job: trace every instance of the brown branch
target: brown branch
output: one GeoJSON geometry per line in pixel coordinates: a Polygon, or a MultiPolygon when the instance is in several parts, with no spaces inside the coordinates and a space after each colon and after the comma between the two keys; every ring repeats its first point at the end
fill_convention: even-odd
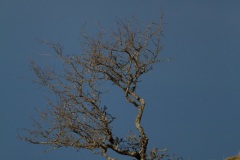
{"type": "Polygon", "coordinates": [[[63,47],[58,43],[54,43],[44,42],[56,52],[56,57],[62,63],[63,72],[46,67],[45,69],[41,68],[32,61],[32,68],[37,77],[39,84],[48,88],[55,97],[49,99],[49,111],[42,112],[39,121],[45,123],[40,123],[36,121],[34,130],[24,130],[28,133],[22,139],[34,144],[44,144],[53,146],[53,148],[59,148],[64,146],[79,149],[83,148],[91,150],[101,150],[100,154],[110,160],[114,159],[109,156],[107,152],[110,149],[119,154],[129,156],[141,160],[147,159],[147,152],[148,138],[141,123],[145,107],[145,101],[137,93],[138,82],[141,76],[151,70],[153,64],[159,62],[157,58],[161,48],[161,43],[160,39],[161,31],[161,25],[151,23],[145,27],[135,19],[132,21],[127,21],[117,20],[117,29],[109,34],[102,31],[95,37],[89,37],[82,33],[83,43],[82,47],[84,54],[66,55],[63,52],[63,47]],[[100,84],[107,81],[112,83],[120,89],[128,102],[134,106],[137,110],[137,114],[134,122],[139,136],[131,135],[127,135],[126,138],[120,138],[113,133],[113,129],[111,125],[115,117],[110,114],[102,103],[101,98],[103,92],[100,84]]]}

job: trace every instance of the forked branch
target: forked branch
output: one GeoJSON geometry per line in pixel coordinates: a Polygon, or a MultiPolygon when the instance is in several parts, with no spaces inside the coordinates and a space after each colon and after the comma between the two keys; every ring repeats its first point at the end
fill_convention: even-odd
{"type": "Polygon", "coordinates": [[[162,159],[153,152],[147,153],[148,139],[141,122],[145,107],[145,102],[143,98],[138,95],[137,90],[140,77],[152,69],[152,65],[159,62],[158,57],[162,47],[160,36],[162,35],[161,24],[151,23],[144,25],[135,19],[131,21],[127,21],[118,20],[116,24],[116,30],[111,32],[100,31],[96,37],[89,37],[82,33],[83,43],[82,42],[83,53],[79,54],[69,55],[63,53],[63,47],[58,43],[45,43],[53,49],[59,62],[57,65],[61,64],[62,71],[52,69],[51,67],[41,68],[32,61],[32,68],[37,77],[39,84],[47,88],[55,96],[49,99],[49,110],[45,112],[40,113],[40,119],[35,124],[35,128],[31,129],[24,129],[28,133],[20,138],[34,144],[44,144],[52,146],[55,148],[66,147],[72,147],[78,149],[88,149],[99,153],[103,156],[110,160],[114,159],[107,154],[109,149],[119,154],[129,156],[139,160],[154,159],[162,159]],[[135,126],[138,132],[126,136],[122,138],[118,136],[114,133],[112,123],[116,118],[108,112],[108,107],[115,107],[102,104],[101,98],[104,91],[101,85],[106,82],[110,82],[116,86],[121,90],[127,101],[135,107],[137,111],[137,115],[135,119],[135,126]]]}

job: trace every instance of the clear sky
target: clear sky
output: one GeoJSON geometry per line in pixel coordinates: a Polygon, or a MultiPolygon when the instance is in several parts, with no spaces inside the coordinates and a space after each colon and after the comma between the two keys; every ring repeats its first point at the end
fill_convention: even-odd
{"type": "MultiPolygon", "coordinates": [[[[79,47],[80,26],[86,24],[88,31],[96,32],[98,20],[105,26],[112,27],[114,18],[118,17],[123,18],[136,16],[145,22],[151,20],[158,21],[161,13],[164,12],[164,33],[163,42],[165,46],[161,56],[175,58],[173,62],[157,64],[153,71],[144,77],[140,92],[147,102],[147,108],[143,120],[143,124],[150,138],[150,147],[167,147],[171,153],[175,153],[187,160],[221,160],[226,157],[236,154],[240,151],[240,46],[240,0],[123,0],[36,0],[0,0],[0,71],[1,75],[0,84],[0,160],[53,160],[100,159],[86,151],[77,151],[63,149],[43,154],[45,147],[30,144],[20,141],[16,137],[16,128],[31,127],[31,118],[35,116],[35,108],[44,106],[43,98],[44,94],[37,85],[32,82],[33,74],[30,69],[29,59],[44,59],[45,48],[38,43],[36,39],[55,41],[61,41],[67,50],[75,53],[79,47]]],[[[117,93],[108,99],[110,104],[118,103],[117,112],[126,114],[126,109],[118,106],[123,103],[117,93]]],[[[117,122],[118,126],[117,131],[121,132],[130,118],[126,118],[121,122],[117,122]]],[[[130,109],[129,116],[133,113],[135,109],[130,109]]]]}

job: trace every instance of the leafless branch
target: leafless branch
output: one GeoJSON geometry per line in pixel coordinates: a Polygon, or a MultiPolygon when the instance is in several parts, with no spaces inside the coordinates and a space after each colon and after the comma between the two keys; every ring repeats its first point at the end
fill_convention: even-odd
{"type": "Polygon", "coordinates": [[[32,68],[38,79],[39,84],[46,87],[56,97],[49,100],[50,111],[40,113],[40,120],[35,122],[35,127],[32,129],[23,129],[28,133],[20,138],[34,144],[44,144],[59,148],[64,146],[79,149],[83,148],[95,151],[110,160],[115,159],[108,155],[108,149],[112,150],[119,154],[129,156],[139,160],[146,160],[161,159],[163,155],[157,155],[156,149],[147,154],[148,137],[141,124],[142,117],[145,107],[145,100],[137,94],[137,90],[140,77],[152,69],[152,65],[159,62],[158,56],[162,48],[161,40],[162,28],[161,24],[151,23],[144,25],[135,19],[131,21],[118,20],[116,24],[116,30],[109,33],[104,32],[101,30],[96,37],[88,37],[83,31],[82,35],[83,41],[82,46],[83,50],[83,54],[65,55],[63,46],[58,43],[54,43],[44,42],[57,54],[55,54],[62,66],[63,70],[59,71],[50,67],[41,68],[33,61],[31,62],[32,68]],[[101,83],[110,82],[117,86],[121,90],[127,101],[135,107],[137,111],[137,115],[135,119],[135,126],[138,133],[132,133],[122,138],[113,134],[113,128],[111,125],[115,118],[112,114],[109,113],[106,105],[102,104],[101,97],[104,92],[101,87],[101,83]]]}

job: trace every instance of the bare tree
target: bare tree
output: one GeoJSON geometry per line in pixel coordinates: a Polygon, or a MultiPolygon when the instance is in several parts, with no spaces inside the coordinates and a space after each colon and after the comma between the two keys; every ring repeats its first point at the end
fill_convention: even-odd
{"type": "Polygon", "coordinates": [[[61,72],[51,67],[39,67],[33,60],[31,63],[32,68],[37,77],[39,83],[43,86],[47,87],[55,96],[49,100],[50,109],[40,114],[41,119],[35,122],[35,129],[24,129],[27,133],[20,137],[24,140],[36,144],[44,144],[53,146],[53,149],[64,147],[72,147],[78,149],[86,149],[91,150],[105,157],[109,160],[117,159],[110,156],[108,150],[111,150],[119,154],[128,156],[138,160],[147,160],[162,159],[169,156],[167,153],[156,148],[149,151],[147,149],[149,139],[141,123],[142,118],[145,106],[145,101],[137,92],[138,85],[141,76],[145,74],[151,70],[153,64],[160,62],[158,56],[162,48],[161,39],[162,29],[161,24],[151,23],[145,26],[134,18],[130,21],[126,20],[116,20],[116,30],[109,33],[101,29],[95,37],[86,36],[82,31],[83,44],[82,45],[83,53],[68,55],[63,52],[63,46],[58,43],[45,43],[53,49],[55,54],[62,66],[61,72]],[[105,104],[102,104],[102,96],[105,92],[101,85],[109,81],[120,89],[128,102],[135,108],[137,112],[134,124],[138,133],[132,133],[123,137],[119,137],[113,130],[112,122],[116,119],[113,115],[109,113],[105,104]]]}

